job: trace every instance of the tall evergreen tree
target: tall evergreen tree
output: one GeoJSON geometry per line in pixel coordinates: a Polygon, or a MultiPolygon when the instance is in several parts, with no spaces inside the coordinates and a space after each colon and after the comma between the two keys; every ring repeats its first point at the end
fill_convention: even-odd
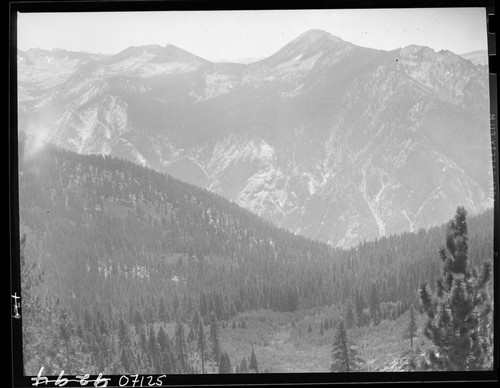
{"type": "Polygon", "coordinates": [[[179,319],[176,324],[175,331],[175,347],[179,369],[182,373],[186,373],[188,368],[187,359],[188,361],[188,353],[185,335],[184,325],[179,319]]]}
{"type": "Polygon", "coordinates": [[[343,320],[340,320],[337,325],[333,341],[332,354],[332,359],[331,372],[352,372],[359,369],[363,361],[354,348],[349,339],[344,324],[343,320]]]}
{"type": "Polygon", "coordinates": [[[377,326],[380,321],[380,306],[379,304],[380,302],[378,294],[377,286],[374,284],[372,284],[370,295],[370,315],[372,322],[377,326]]]}
{"type": "Polygon", "coordinates": [[[159,362],[160,352],[159,345],[157,341],[157,337],[154,331],[153,326],[151,326],[149,334],[148,343],[148,354],[155,372],[158,373],[160,367],[159,362]]]}
{"type": "Polygon", "coordinates": [[[196,341],[198,337],[198,330],[200,325],[201,319],[200,313],[197,309],[193,314],[190,324],[190,331],[188,337],[188,341],[196,341]]]}
{"type": "Polygon", "coordinates": [[[205,361],[208,348],[206,343],[204,330],[202,321],[201,318],[198,322],[197,337],[197,345],[198,351],[200,355],[202,368],[202,374],[206,373],[205,372],[205,361]]]}
{"type": "Polygon", "coordinates": [[[208,308],[206,296],[204,292],[202,291],[200,294],[200,300],[199,304],[200,308],[200,313],[202,317],[203,317],[207,316],[208,312],[208,308]]]}
{"type": "Polygon", "coordinates": [[[210,315],[210,333],[209,337],[211,346],[211,352],[212,358],[216,363],[218,365],[220,358],[221,352],[220,341],[220,337],[218,323],[214,311],[210,315]]]}
{"type": "Polygon", "coordinates": [[[410,308],[410,313],[409,322],[407,327],[403,334],[403,338],[406,339],[410,339],[410,346],[413,347],[413,338],[416,336],[418,327],[417,326],[415,314],[415,310],[413,306],[413,304],[410,308]]]}
{"type": "Polygon", "coordinates": [[[219,364],[219,373],[222,374],[227,374],[232,373],[232,368],[229,356],[226,352],[222,352],[219,364]]]}
{"type": "Polygon", "coordinates": [[[483,266],[480,274],[468,268],[468,228],[466,220],[467,213],[463,207],[458,207],[454,218],[448,222],[446,234],[446,246],[440,250],[439,254],[443,264],[442,276],[436,281],[434,293],[430,292],[425,284],[420,287],[420,297],[423,308],[428,317],[426,324],[423,331],[425,336],[433,342],[434,348],[429,351],[428,356],[429,362],[423,366],[427,368],[436,370],[463,371],[487,369],[492,368],[492,346],[490,333],[492,329],[491,314],[492,310],[487,291],[487,286],[491,278],[491,263],[487,262],[483,266]]]}
{"type": "Polygon", "coordinates": [[[252,349],[249,366],[249,370],[253,370],[256,374],[257,373],[259,372],[257,359],[255,353],[253,346],[252,349]]]}

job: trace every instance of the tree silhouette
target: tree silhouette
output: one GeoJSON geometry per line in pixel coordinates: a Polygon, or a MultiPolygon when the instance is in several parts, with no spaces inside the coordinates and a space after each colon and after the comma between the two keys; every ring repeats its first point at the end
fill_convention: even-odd
{"type": "Polygon", "coordinates": [[[202,320],[201,319],[198,321],[197,338],[197,347],[200,354],[201,361],[202,367],[202,372],[204,375],[205,371],[205,360],[206,354],[208,349],[207,348],[202,320]]]}
{"type": "Polygon", "coordinates": [[[347,335],[347,332],[345,328],[344,322],[342,319],[338,322],[333,341],[332,352],[332,357],[331,372],[352,372],[358,370],[363,362],[362,358],[358,354],[358,353],[353,347],[347,335]]]}
{"type": "Polygon", "coordinates": [[[406,339],[410,339],[410,346],[413,347],[413,338],[416,336],[418,327],[417,326],[415,314],[415,310],[413,306],[413,304],[410,308],[410,317],[408,325],[405,331],[404,330],[403,338],[406,339]]]}
{"type": "Polygon", "coordinates": [[[458,207],[454,218],[448,222],[446,233],[446,247],[441,249],[439,253],[443,265],[442,276],[436,281],[435,290],[432,294],[425,284],[421,286],[420,297],[423,308],[428,317],[424,330],[424,335],[434,343],[434,348],[428,351],[428,361],[422,367],[437,370],[462,371],[488,369],[492,367],[492,346],[490,333],[492,329],[491,316],[491,303],[486,289],[491,277],[491,263],[485,262],[479,275],[475,270],[470,271],[468,267],[468,229],[466,219],[467,213],[463,207],[458,207]]]}
{"type": "Polygon", "coordinates": [[[184,324],[178,320],[176,324],[175,331],[175,348],[177,356],[178,368],[182,373],[186,373],[188,368],[187,359],[188,361],[188,353],[186,341],[185,336],[184,324]]]}
{"type": "Polygon", "coordinates": [[[220,346],[219,329],[217,320],[214,311],[210,315],[210,331],[209,336],[211,347],[211,352],[212,358],[218,366],[220,360],[221,350],[220,346]]]}
{"type": "Polygon", "coordinates": [[[255,353],[253,346],[252,348],[250,360],[249,366],[249,370],[253,370],[256,373],[260,372],[259,371],[257,359],[255,353]]]}
{"type": "Polygon", "coordinates": [[[221,374],[225,374],[232,373],[232,368],[229,356],[226,352],[222,352],[219,364],[219,373],[221,374]]]}

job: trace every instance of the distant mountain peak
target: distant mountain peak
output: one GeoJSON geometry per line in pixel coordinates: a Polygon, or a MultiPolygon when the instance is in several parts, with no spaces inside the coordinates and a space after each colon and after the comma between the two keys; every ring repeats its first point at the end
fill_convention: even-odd
{"type": "Polygon", "coordinates": [[[318,29],[309,29],[297,37],[293,42],[302,42],[313,43],[320,40],[339,42],[343,40],[339,38],[326,31],[318,29]]]}
{"type": "Polygon", "coordinates": [[[310,29],[301,34],[298,38],[309,37],[333,36],[328,32],[320,29],[311,28],[313,29],[310,29]]]}
{"type": "Polygon", "coordinates": [[[188,51],[172,44],[166,44],[162,51],[163,54],[176,55],[180,55],[178,54],[184,55],[195,56],[195,55],[188,51]]]}
{"type": "Polygon", "coordinates": [[[413,44],[405,47],[400,50],[400,56],[403,58],[407,58],[411,60],[415,60],[415,59],[431,61],[431,62],[438,61],[450,64],[455,64],[459,63],[464,62],[464,58],[456,54],[451,51],[444,49],[436,51],[426,46],[421,46],[413,44]]]}
{"type": "Polygon", "coordinates": [[[260,62],[271,66],[292,60],[302,59],[303,60],[319,54],[330,54],[334,53],[340,48],[350,44],[335,36],[325,31],[317,29],[311,29],[306,31],[293,40],[276,53],[260,62]]]}
{"type": "Polygon", "coordinates": [[[436,51],[429,47],[420,45],[412,44],[401,49],[401,54],[404,55],[408,55],[425,54],[429,55],[436,54],[436,51]]]}
{"type": "Polygon", "coordinates": [[[165,44],[167,45],[163,48],[161,50],[152,61],[155,62],[209,62],[208,61],[186,50],[172,44],[165,44]]]}
{"type": "Polygon", "coordinates": [[[160,53],[162,49],[162,47],[158,45],[147,45],[143,46],[131,46],[110,57],[109,60],[112,61],[123,60],[123,59],[132,57],[147,53],[147,54],[151,54],[156,55],[160,53]]]}
{"type": "Polygon", "coordinates": [[[138,46],[133,46],[129,47],[108,59],[108,63],[114,63],[122,61],[127,61],[133,58],[141,58],[139,61],[154,63],[158,64],[163,63],[203,63],[207,61],[183,49],[171,44],[167,44],[163,47],[156,44],[150,44],[152,45],[138,46]]]}

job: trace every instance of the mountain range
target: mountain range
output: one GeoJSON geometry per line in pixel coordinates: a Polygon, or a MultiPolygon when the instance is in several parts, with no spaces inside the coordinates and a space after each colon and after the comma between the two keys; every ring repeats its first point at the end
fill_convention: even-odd
{"type": "Polygon", "coordinates": [[[113,56],[57,50],[49,51],[34,49],[18,52],[18,90],[19,130],[28,136],[27,157],[46,141],[81,154],[104,154],[123,158],[213,191],[275,224],[307,237],[345,247],[383,236],[437,225],[447,221],[458,205],[463,205],[472,213],[480,213],[491,206],[488,68],[445,50],[437,52],[429,48],[413,45],[390,52],[360,47],[320,30],[309,30],[269,57],[250,64],[211,62],[173,45],[130,47],[113,56]]]}

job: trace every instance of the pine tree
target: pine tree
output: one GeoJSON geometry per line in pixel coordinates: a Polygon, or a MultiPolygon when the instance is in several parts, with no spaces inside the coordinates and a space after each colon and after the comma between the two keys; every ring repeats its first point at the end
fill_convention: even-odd
{"type": "Polygon", "coordinates": [[[190,331],[188,336],[188,340],[189,342],[194,341],[196,341],[198,337],[198,330],[200,325],[201,319],[200,313],[196,310],[193,314],[192,319],[190,323],[190,331]]]}
{"type": "Polygon", "coordinates": [[[208,349],[207,348],[205,337],[204,329],[203,327],[203,323],[200,318],[198,323],[197,338],[197,347],[200,354],[201,361],[202,367],[202,374],[206,373],[205,372],[205,362],[206,354],[208,349]]]}
{"type": "Polygon", "coordinates": [[[148,353],[153,367],[155,372],[158,373],[159,371],[159,361],[160,351],[156,336],[154,331],[153,326],[151,326],[149,334],[148,345],[148,353]]]}
{"type": "Polygon", "coordinates": [[[356,351],[353,347],[347,335],[343,320],[340,320],[337,326],[333,340],[332,355],[332,359],[331,372],[352,372],[359,369],[363,361],[356,351]]]}
{"type": "Polygon", "coordinates": [[[180,321],[177,321],[175,329],[175,348],[177,356],[177,360],[179,368],[182,373],[187,373],[187,361],[188,357],[187,346],[185,336],[184,324],[180,321]]]}
{"type": "Polygon", "coordinates": [[[256,356],[254,350],[253,346],[252,349],[249,366],[249,370],[252,371],[252,370],[256,373],[258,373],[258,364],[256,356]]]}
{"type": "Polygon", "coordinates": [[[200,308],[200,313],[202,317],[203,317],[207,316],[208,312],[208,309],[206,296],[204,292],[201,292],[200,296],[200,300],[199,304],[200,308]]]}
{"type": "Polygon", "coordinates": [[[211,351],[212,359],[216,362],[217,366],[220,359],[221,351],[220,347],[219,330],[218,323],[214,311],[210,315],[210,336],[209,336],[211,347],[211,351]]]}
{"type": "Polygon", "coordinates": [[[222,374],[227,374],[232,373],[232,369],[230,359],[227,353],[225,352],[221,354],[221,356],[219,364],[219,373],[222,374]]]}
{"type": "Polygon", "coordinates": [[[377,326],[380,321],[380,309],[379,302],[380,304],[377,288],[375,284],[373,284],[371,289],[370,296],[370,314],[372,322],[377,326]]]}
{"type": "Polygon", "coordinates": [[[413,304],[410,308],[410,319],[407,327],[405,331],[404,330],[403,338],[406,339],[410,339],[410,346],[413,347],[413,338],[416,336],[418,327],[417,326],[415,314],[415,310],[413,306],[413,304]]]}
{"type": "Polygon", "coordinates": [[[229,355],[226,353],[225,352],[226,358],[226,367],[227,373],[233,373],[233,371],[231,361],[229,355]]]}
{"type": "Polygon", "coordinates": [[[425,336],[434,343],[434,348],[428,352],[429,362],[423,367],[435,370],[462,371],[488,369],[492,367],[491,318],[492,306],[487,294],[487,286],[491,278],[491,263],[485,263],[480,274],[473,270],[468,270],[468,228],[466,220],[467,213],[463,207],[458,207],[454,218],[448,222],[446,236],[446,246],[440,250],[439,255],[443,263],[442,276],[436,281],[434,293],[430,293],[426,285],[422,285],[420,289],[420,297],[423,308],[428,317],[427,322],[423,330],[425,336]]]}

